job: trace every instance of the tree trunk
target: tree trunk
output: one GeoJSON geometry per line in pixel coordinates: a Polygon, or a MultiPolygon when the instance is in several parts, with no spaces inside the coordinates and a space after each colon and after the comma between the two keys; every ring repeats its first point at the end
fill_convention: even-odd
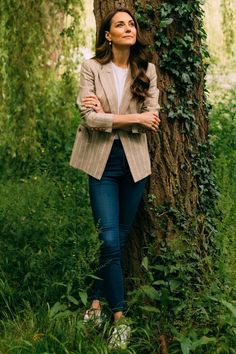
{"type": "Polygon", "coordinates": [[[208,127],[207,110],[204,93],[205,73],[206,66],[203,58],[206,54],[202,40],[205,36],[202,26],[202,12],[199,1],[192,0],[175,3],[169,0],[144,0],[136,1],[94,0],[94,10],[97,26],[108,11],[116,7],[124,6],[135,12],[136,16],[153,53],[153,61],[156,65],[158,80],[157,84],[160,91],[159,101],[161,108],[160,114],[161,122],[158,134],[148,134],[148,138],[152,164],[152,176],[144,198],[144,202],[139,211],[127,252],[126,263],[127,274],[131,276],[142,276],[141,262],[147,245],[151,244],[158,254],[161,240],[167,242],[178,239],[182,234],[195,235],[196,248],[202,258],[208,252],[207,245],[212,225],[209,216],[211,212],[210,205],[214,190],[214,186],[210,179],[210,169],[208,164],[210,160],[207,138],[208,127]]]}

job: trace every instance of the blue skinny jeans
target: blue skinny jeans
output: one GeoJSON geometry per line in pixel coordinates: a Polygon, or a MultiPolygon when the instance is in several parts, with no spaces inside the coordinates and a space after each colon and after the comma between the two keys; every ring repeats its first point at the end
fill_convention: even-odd
{"type": "Polygon", "coordinates": [[[130,230],[137,210],[143,194],[147,178],[145,178],[135,183],[133,180],[123,148],[120,140],[115,140],[112,147],[102,178],[98,180],[93,177],[89,176],[89,191],[92,210],[95,223],[99,231],[99,237],[102,242],[101,244],[99,260],[99,268],[97,275],[100,279],[95,281],[91,300],[96,300],[106,299],[113,313],[126,310],[126,305],[124,291],[122,264],[122,257],[130,230]]]}

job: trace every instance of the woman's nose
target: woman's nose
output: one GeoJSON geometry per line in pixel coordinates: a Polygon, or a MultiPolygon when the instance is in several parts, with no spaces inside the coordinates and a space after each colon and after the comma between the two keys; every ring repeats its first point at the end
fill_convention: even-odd
{"type": "Polygon", "coordinates": [[[128,25],[126,25],[125,31],[128,32],[132,31],[131,30],[131,27],[128,25]]]}

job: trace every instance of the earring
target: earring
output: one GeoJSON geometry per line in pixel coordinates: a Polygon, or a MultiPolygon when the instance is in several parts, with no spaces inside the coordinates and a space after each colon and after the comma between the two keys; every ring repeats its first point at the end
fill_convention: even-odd
{"type": "Polygon", "coordinates": [[[109,43],[110,47],[112,44],[112,42],[110,40],[109,43]]]}

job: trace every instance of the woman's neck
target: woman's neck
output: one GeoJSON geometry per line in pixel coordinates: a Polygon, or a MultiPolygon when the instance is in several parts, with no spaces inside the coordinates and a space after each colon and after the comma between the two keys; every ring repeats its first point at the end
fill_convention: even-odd
{"type": "Polygon", "coordinates": [[[116,65],[120,67],[127,68],[129,64],[130,49],[131,48],[123,49],[122,50],[115,47],[113,47],[112,50],[113,55],[112,62],[116,65]]]}

